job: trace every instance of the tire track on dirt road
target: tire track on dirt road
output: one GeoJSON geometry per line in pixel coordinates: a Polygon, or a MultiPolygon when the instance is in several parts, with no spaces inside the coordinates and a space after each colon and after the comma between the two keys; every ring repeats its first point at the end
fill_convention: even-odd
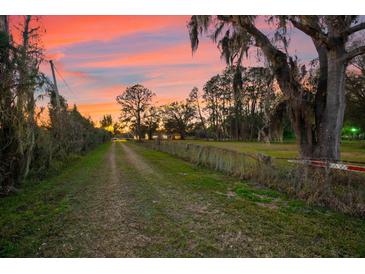
{"type": "Polygon", "coordinates": [[[134,213],[130,211],[129,205],[128,188],[128,183],[118,169],[116,163],[115,146],[117,145],[113,142],[100,168],[90,175],[90,180],[99,182],[97,184],[93,183],[85,186],[82,196],[78,197],[74,197],[73,203],[78,205],[71,212],[67,219],[62,222],[63,229],[60,235],[56,235],[43,245],[40,252],[43,256],[62,257],[136,257],[135,250],[143,246],[147,238],[141,232],[139,228],[138,221],[135,217],[134,213]]]}
{"type": "Polygon", "coordinates": [[[333,216],[326,213],[290,211],[262,207],[243,197],[225,195],[233,189],[244,184],[232,178],[214,173],[163,153],[151,150],[137,144],[131,142],[106,144],[97,158],[85,159],[93,162],[90,168],[71,173],[55,181],[55,186],[60,183],[70,187],[76,182],[75,187],[65,192],[62,203],[68,208],[60,214],[56,212],[57,218],[35,256],[46,257],[233,257],[336,256],[343,254],[353,254],[353,247],[359,248],[356,254],[364,254],[362,244],[364,237],[363,230],[352,228],[353,234],[347,232],[348,226],[333,222],[333,216]],[[348,240],[338,242],[338,231],[343,231],[348,240]]]}
{"type": "Polygon", "coordinates": [[[227,229],[231,223],[235,222],[234,218],[228,215],[222,210],[217,209],[214,200],[206,196],[202,197],[200,193],[192,191],[185,187],[174,183],[171,179],[166,177],[154,166],[149,163],[135,150],[136,146],[122,143],[121,145],[125,154],[126,160],[144,179],[144,183],[153,190],[152,192],[157,193],[154,199],[152,206],[162,205],[162,211],[167,215],[164,219],[165,225],[161,224],[160,242],[170,233],[175,233],[183,235],[184,241],[188,242],[186,247],[174,251],[175,256],[185,256],[188,254],[195,254],[195,256],[208,256],[201,250],[209,249],[215,253],[225,257],[227,248],[231,245],[242,245],[247,247],[241,254],[248,256],[254,256],[255,248],[251,248],[252,240],[243,231],[230,233],[227,229]]]}

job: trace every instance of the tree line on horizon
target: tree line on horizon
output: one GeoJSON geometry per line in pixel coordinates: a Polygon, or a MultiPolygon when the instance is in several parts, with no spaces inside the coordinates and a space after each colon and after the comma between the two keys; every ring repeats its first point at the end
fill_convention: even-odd
{"type": "Polygon", "coordinates": [[[25,16],[20,24],[10,29],[8,16],[0,15],[0,22],[0,197],[15,192],[24,180],[29,177],[41,178],[48,173],[55,170],[61,165],[65,164],[74,155],[79,155],[88,151],[97,145],[109,139],[110,135],[107,131],[95,127],[91,119],[83,117],[77,109],[76,105],[70,110],[66,100],[58,94],[57,87],[38,69],[41,63],[46,62],[40,42],[40,30],[37,17],[25,16]],[[36,103],[45,97],[49,98],[48,108],[49,118],[47,122],[41,121],[40,117],[46,107],[37,108],[36,103]],[[20,42],[15,42],[14,35],[21,37],[20,42]],[[14,32],[19,29],[19,34],[14,32]]]}
{"type": "Polygon", "coordinates": [[[196,137],[220,140],[246,140],[281,141],[285,130],[292,132],[296,139],[301,157],[332,160],[340,160],[340,144],[344,126],[352,132],[365,129],[363,114],[364,110],[365,58],[365,40],[361,32],[365,27],[365,22],[360,22],[359,16],[265,16],[265,23],[274,29],[273,38],[264,33],[256,23],[256,16],[192,16],[188,26],[193,53],[198,49],[199,39],[204,34],[209,35],[218,46],[222,57],[226,62],[227,68],[224,72],[209,79],[204,86],[201,97],[205,107],[199,105],[200,97],[195,87],[186,100],[165,105],[161,107],[151,106],[153,92],[140,85],[128,87],[117,99],[121,106],[121,125],[127,124],[138,139],[143,138],[144,133],[156,131],[161,121],[164,131],[171,134],[178,133],[183,138],[190,134],[196,137]],[[291,56],[288,51],[290,32],[293,28],[299,30],[311,39],[319,57],[304,65],[296,56],[291,56]],[[251,48],[259,49],[259,55],[265,59],[265,67],[243,68],[241,63],[251,48]]]}
{"type": "Polygon", "coordinates": [[[182,139],[190,137],[219,140],[239,140],[282,141],[287,120],[284,101],[281,94],[275,92],[274,81],[269,69],[263,67],[241,68],[243,82],[241,91],[237,94],[234,90],[233,82],[236,72],[235,68],[229,67],[220,74],[217,74],[207,81],[201,92],[195,86],[191,91],[186,99],[182,101],[176,101],[160,106],[152,105],[152,100],[155,94],[147,88],[139,84],[127,87],[125,91],[116,98],[121,107],[121,116],[120,123],[113,123],[111,115],[105,115],[100,123],[104,129],[113,125],[116,129],[121,128],[128,129],[139,139],[144,139],[146,135],[151,140],[153,135],[164,133],[172,137],[177,135],[182,139]]]}
{"type": "MultiPolygon", "coordinates": [[[[207,81],[201,92],[195,86],[184,101],[175,101],[161,106],[153,105],[152,100],[155,94],[147,88],[139,84],[128,87],[121,95],[117,97],[117,102],[122,106],[120,119],[114,122],[111,115],[104,115],[100,122],[101,128],[110,129],[117,135],[127,131],[138,139],[152,139],[162,134],[167,135],[172,139],[176,136],[181,139],[192,138],[215,140],[253,141],[272,142],[281,142],[285,139],[294,139],[295,135],[290,123],[287,99],[277,87],[275,80],[269,68],[261,67],[240,68],[242,82],[239,94],[235,94],[233,86],[233,79],[238,71],[233,67],[227,67],[223,72],[212,77],[207,81]]],[[[358,67],[363,66],[360,74],[351,71],[347,73],[347,82],[346,89],[348,104],[346,109],[345,124],[342,134],[355,134],[350,130],[355,127],[358,133],[365,132],[365,121],[363,117],[363,111],[365,107],[365,58],[359,59],[358,67]]],[[[315,69],[308,73],[308,87],[317,81],[315,69]]]]}

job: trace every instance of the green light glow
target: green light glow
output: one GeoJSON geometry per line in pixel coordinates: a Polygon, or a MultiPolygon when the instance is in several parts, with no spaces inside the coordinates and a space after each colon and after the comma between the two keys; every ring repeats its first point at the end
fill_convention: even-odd
{"type": "Polygon", "coordinates": [[[356,131],[357,133],[358,129],[353,127],[351,128],[351,132],[355,133],[356,131]]]}

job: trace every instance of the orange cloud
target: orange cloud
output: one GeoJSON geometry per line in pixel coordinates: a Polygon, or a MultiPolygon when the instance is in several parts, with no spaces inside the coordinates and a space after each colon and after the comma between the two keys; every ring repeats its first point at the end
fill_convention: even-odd
{"type": "Polygon", "coordinates": [[[189,20],[189,16],[44,16],[42,19],[43,25],[46,26],[47,31],[43,36],[43,40],[48,49],[75,43],[90,41],[94,40],[105,41],[118,37],[128,35],[132,33],[146,31],[155,31],[167,27],[172,27],[184,25],[189,20]]]}
{"type": "MultiPolygon", "coordinates": [[[[191,16],[42,16],[41,23],[47,31],[41,38],[46,50],[46,59],[53,59],[59,72],[66,80],[71,89],[64,85],[63,80],[59,79],[60,92],[68,101],[71,107],[75,102],[84,116],[89,116],[95,121],[99,121],[104,114],[111,114],[115,120],[119,117],[119,107],[114,98],[125,89],[127,83],[139,82],[156,93],[154,102],[159,105],[186,98],[192,87],[197,86],[200,90],[207,80],[224,69],[225,65],[220,59],[220,54],[215,44],[206,38],[201,40],[198,51],[192,56],[186,25],[191,16]],[[143,33],[130,40],[127,36],[139,33],[143,33]],[[87,41],[87,44],[76,45],[87,41]],[[139,47],[134,47],[137,42],[139,47]],[[170,34],[173,34],[170,41],[170,34]],[[120,37],[124,39],[115,39],[120,37]]],[[[293,44],[298,51],[307,53],[312,50],[305,37],[299,34],[294,37],[293,44]]],[[[272,33],[273,27],[266,24],[263,17],[259,17],[256,22],[265,33],[272,33]]],[[[251,59],[243,61],[245,66],[256,65],[256,49],[249,51],[251,59]]],[[[48,63],[41,65],[41,70],[51,76],[48,63]]],[[[20,21],[21,17],[14,17],[12,22],[20,21]]]]}
{"type": "Polygon", "coordinates": [[[81,104],[77,105],[77,107],[81,114],[87,117],[89,117],[90,116],[93,121],[96,122],[100,121],[105,114],[111,114],[114,120],[117,121],[118,118],[120,113],[120,106],[115,102],[111,102],[109,103],[99,103],[85,104],[81,104]]]}
{"type": "Polygon", "coordinates": [[[112,56],[108,60],[89,62],[81,63],[80,66],[90,68],[111,68],[131,66],[169,65],[180,64],[186,64],[197,63],[203,61],[212,61],[212,54],[218,59],[219,57],[219,53],[216,48],[211,46],[209,47],[206,46],[207,43],[201,45],[201,49],[193,57],[191,50],[189,42],[188,42],[175,46],[166,48],[162,48],[157,50],[139,53],[131,54],[116,54],[112,56]]]}

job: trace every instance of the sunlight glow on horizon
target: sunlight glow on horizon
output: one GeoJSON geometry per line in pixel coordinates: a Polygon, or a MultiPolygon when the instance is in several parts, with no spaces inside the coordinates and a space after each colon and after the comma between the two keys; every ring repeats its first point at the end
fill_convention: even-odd
{"type": "MultiPolygon", "coordinates": [[[[201,90],[205,82],[211,77],[223,71],[225,67],[216,45],[209,38],[203,38],[196,53],[192,54],[187,26],[190,16],[41,16],[41,25],[46,31],[41,37],[47,59],[53,59],[57,68],[70,87],[66,86],[60,78],[58,81],[60,93],[67,99],[69,105],[77,104],[78,108],[83,115],[90,116],[96,122],[100,120],[104,114],[111,114],[115,120],[119,117],[119,107],[115,99],[127,86],[139,83],[152,90],[156,95],[154,101],[161,104],[184,99],[195,85],[201,90]]],[[[296,35],[298,42],[294,48],[300,50],[301,58],[309,60],[313,55],[313,48],[304,35],[296,35]]],[[[250,59],[244,61],[245,66],[250,66],[257,64],[254,51],[250,59]]],[[[41,70],[50,76],[50,69],[46,63],[41,66],[41,70]]]]}

